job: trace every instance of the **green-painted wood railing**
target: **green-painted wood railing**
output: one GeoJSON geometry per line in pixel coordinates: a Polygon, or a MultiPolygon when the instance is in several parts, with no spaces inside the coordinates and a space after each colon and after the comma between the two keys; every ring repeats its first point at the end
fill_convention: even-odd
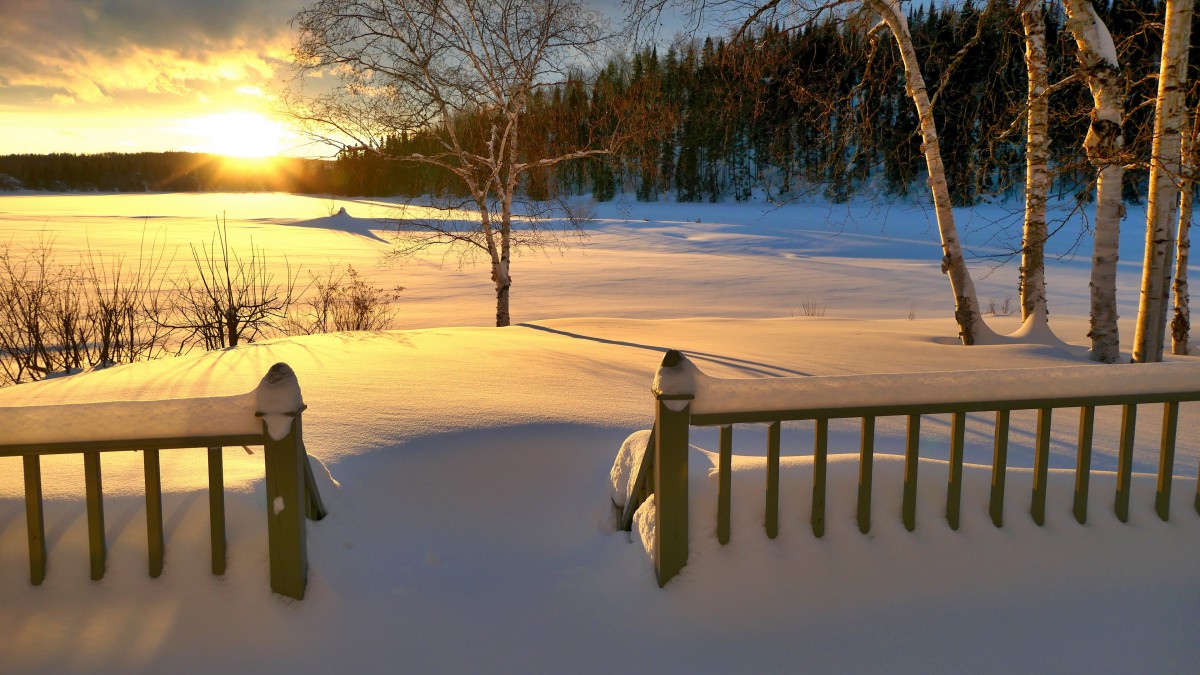
{"type": "Polygon", "coordinates": [[[264,421],[262,434],[246,434],[75,442],[31,445],[0,445],[0,457],[22,457],[23,461],[31,584],[40,585],[45,578],[47,554],[45,535],[40,458],[45,455],[83,454],[91,578],[99,581],[106,571],[106,549],[101,462],[102,452],[143,451],[150,577],[157,577],[162,573],[165,550],[159,455],[162,449],[208,448],[208,465],[212,574],[225,574],[226,562],[225,514],[222,451],[223,447],[262,446],[264,450],[271,588],[275,593],[303,600],[308,569],[305,518],[319,520],[326,515],[302,439],[302,407],[294,413],[290,433],[276,442],[267,431],[264,421]],[[301,504],[304,508],[274,509],[277,498],[284,504],[301,504]]]}
{"type": "MultiPolygon", "coordinates": [[[[654,493],[656,513],[655,567],[660,586],[665,585],[688,561],[687,458],[690,426],[720,426],[717,531],[720,544],[729,542],[730,526],[732,434],[734,423],[768,423],[766,506],[765,531],[771,539],[778,534],[780,422],[814,420],[813,478],[811,528],[817,538],[825,533],[826,475],[829,419],[862,418],[857,504],[857,525],[863,534],[870,532],[875,419],[882,416],[907,416],[901,520],[909,532],[916,528],[916,505],[921,417],[930,414],[952,414],[946,516],[949,527],[959,529],[966,413],[995,412],[994,447],[989,513],[995,527],[1002,527],[1010,416],[1012,410],[1036,410],[1034,477],[1030,513],[1036,525],[1044,525],[1052,411],[1063,408],[1080,408],[1073,514],[1078,523],[1086,523],[1095,407],[1122,406],[1114,512],[1120,521],[1128,522],[1136,417],[1139,404],[1164,404],[1155,509],[1162,521],[1168,520],[1180,402],[1200,400],[1200,383],[1190,390],[1013,399],[1003,398],[967,402],[943,400],[921,403],[870,404],[828,407],[818,400],[812,406],[786,410],[691,413],[693,394],[657,393],[655,423],[631,492],[621,513],[621,528],[630,530],[634,512],[654,493]]],[[[664,356],[662,367],[675,369],[685,358],[673,349],[664,356]]],[[[1200,480],[1194,506],[1200,514],[1200,480]]]]}

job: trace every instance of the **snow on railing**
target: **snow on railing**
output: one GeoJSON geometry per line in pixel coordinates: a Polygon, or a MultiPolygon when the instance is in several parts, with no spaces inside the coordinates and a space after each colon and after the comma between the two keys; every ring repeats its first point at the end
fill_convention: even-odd
{"type": "Polygon", "coordinates": [[[302,412],[306,409],[296,376],[286,363],[272,365],[255,390],[235,396],[8,407],[0,407],[0,456],[23,457],[31,582],[37,586],[44,580],[46,563],[40,456],[79,453],[84,456],[91,576],[96,581],[104,576],[106,561],[100,452],[142,450],[145,475],[150,576],[158,577],[163,569],[164,548],[159,453],[161,449],[208,448],[212,573],[220,575],[226,570],[222,448],[255,445],[264,446],[271,586],[274,592],[302,600],[307,577],[306,517],[319,521],[325,514],[302,439],[302,412]]]}
{"type": "MultiPolygon", "coordinates": [[[[1095,407],[1121,405],[1122,413],[1114,510],[1119,520],[1127,522],[1137,405],[1163,403],[1163,418],[1155,508],[1161,520],[1168,520],[1179,402],[1200,400],[1200,363],[1168,363],[924,373],[757,379],[724,379],[707,376],[679,351],[668,351],[652,383],[657,402],[654,430],[629,438],[613,468],[614,500],[623,499],[620,527],[630,531],[635,511],[653,494],[653,552],[659,584],[664,586],[688,561],[688,439],[690,426],[720,426],[717,532],[721,545],[729,541],[733,423],[768,423],[766,510],[765,529],[771,539],[778,533],[780,432],[782,421],[814,420],[813,483],[811,526],[815,537],[824,534],[829,419],[862,418],[857,516],[860,532],[868,533],[870,524],[875,418],[881,416],[907,416],[902,519],[907,531],[915,529],[917,475],[922,414],[952,414],[946,517],[952,530],[959,526],[966,413],[994,412],[996,416],[989,513],[995,526],[1001,527],[1010,417],[1013,410],[1037,410],[1033,490],[1030,515],[1039,526],[1044,524],[1052,410],[1059,408],[1080,408],[1073,514],[1079,523],[1086,522],[1095,407]]],[[[1194,506],[1200,514],[1200,484],[1194,506]]]]}

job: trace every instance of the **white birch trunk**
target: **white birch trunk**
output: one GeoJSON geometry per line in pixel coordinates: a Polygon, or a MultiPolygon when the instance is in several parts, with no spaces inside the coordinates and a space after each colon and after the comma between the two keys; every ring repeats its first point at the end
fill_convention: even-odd
{"type": "Polygon", "coordinates": [[[1020,7],[1025,43],[1025,58],[1028,85],[1027,92],[1028,109],[1027,116],[1025,206],[1020,275],[1020,296],[1023,321],[1035,320],[1044,321],[1047,313],[1044,257],[1044,248],[1047,235],[1046,206],[1050,180],[1048,168],[1048,84],[1045,24],[1041,0],[1023,0],[1020,7]]]}
{"type": "Polygon", "coordinates": [[[1197,128],[1195,120],[1190,122],[1185,116],[1181,151],[1182,159],[1182,171],[1175,274],[1173,289],[1173,317],[1171,322],[1172,344],[1172,354],[1185,355],[1189,354],[1190,329],[1190,314],[1187,267],[1189,262],[1190,244],[1190,224],[1193,207],[1194,182],[1191,177],[1199,164],[1197,154],[1197,128]]]}
{"type": "Polygon", "coordinates": [[[1167,0],[1153,138],[1146,227],[1146,242],[1142,281],[1133,352],[1134,362],[1161,362],[1165,343],[1167,309],[1170,292],[1171,266],[1175,232],[1181,159],[1181,131],[1185,114],[1184,88],[1190,42],[1192,7],[1191,0],[1167,0]]]}
{"type": "Polygon", "coordinates": [[[1115,363],[1119,357],[1118,315],[1116,308],[1116,278],[1120,221],[1124,211],[1121,199],[1123,168],[1121,157],[1123,143],[1122,120],[1125,96],[1125,87],[1112,38],[1104,24],[1100,21],[1090,0],[1064,0],[1068,15],[1067,24],[1078,45],[1077,56],[1083,69],[1094,102],[1089,129],[1083,145],[1089,159],[1098,172],[1093,256],[1090,285],[1091,305],[1091,357],[1105,363],[1115,363]]]}
{"type": "Polygon", "coordinates": [[[996,335],[985,325],[979,310],[975,289],[964,259],[954,220],[951,201],[944,171],[932,109],[905,15],[898,0],[867,0],[868,5],[879,14],[892,33],[900,50],[905,71],[907,93],[917,109],[922,137],[922,143],[943,251],[942,270],[949,278],[955,302],[955,318],[960,328],[963,345],[994,341],[996,335]]]}

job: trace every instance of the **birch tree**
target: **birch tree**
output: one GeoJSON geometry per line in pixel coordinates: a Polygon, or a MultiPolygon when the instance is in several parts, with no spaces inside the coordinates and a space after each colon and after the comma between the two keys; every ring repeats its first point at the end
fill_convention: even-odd
{"type": "Polygon", "coordinates": [[[1191,0],[1167,0],[1153,138],[1147,211],[1145,256],[1133,352],[1134,362],[1161,362],[1165,343],[1167,310],[1170,291],[1171,267],[1176,221],[1176,207],[1179,190],[1177,180],[1181,174],[1181,131],[1186,116],[1184,96],[1193,7],[1191,0]]]}
{"type": "Polygon", "coordinates": [[[300,90],[287,95],[288,110],[321,140],[343,147],[363,148],[382,154],[386,136],[427,135],[436,150],[387,158],[441,167],[457,177],[480,220],[465,225],[461,218],[412,223],[428,231],[423,244],[401,250],[411,254],[425,246],[442,245],[480,254],[487,260],[496,297],[496,326],[510,325],[511,262],[514,248],[554,245],[554,235],[513,217],[513,204],[524,174],[568,160],[608,153],[601,141],[564,150],[552,156],[532,156],[521,147],[522,126],[536,90],[564,81],[568,70],[579,65],[605,38],[601,16],[575,0],[318,0],[293,19],[300,33],[294,51],[298,84],[311,75],[334,75],[340,83],[331,90],[311,96],[300,90]]]}
{"type": "Polygon", "coordinates": [[[1121,199],[1121,184],[1124,171],[1121,154],[1124,142],[1122,124],[1126,87],[1112,38],[1090,0],[1065,0],[1068,26],[1078,46],[1077,56],[1093,100],[1090,124],[1083,145],[1089,161],[1097,172],[1096,202],[1093,255],[1090,283],[1091,314],[1090,319],[1091,357],[1105,363],[1115,363],[1119,357],[1119,335],[1116,305],[1116,279],[1120,222],[1124,209],[1121,199]]]}
{"type": "Polygon", "coordinates": [[[1194,181],[1192,177],[1200,164],[1200,154],[1197,147],[1200,110],[1199,105],[1190,120],[1186,119],[1181,150],[1182,162],[1182,171],[1180,179],[1180,204],[1177,234],[1177,246],[1175,276],[1173,287],[1173,317],[1171,322],[1172,344],[1172,353],[1178,355],[1189,354],[1190,324],[1189,295],[1187,270],[1190,250],[1190,225],[1193,208],[1194,192],[1194,181]]]}
{"type": "Polygon", "coordinates": [[[1045,242],[1047,237],[1046,208],[1050,179],[1048,168],[1049,156],[1048,121],[1049,109],[1046,37],[1042,0],[1021,0],[1018,7],[1023,26],[1027,80],[1025,208],[1024,214],[1021,263],[1019,281],[1022,321],[1028,321],[1033,317],[1044,321],[1047,313],[1044,259],[1045,242]]]}
{"type": "Polygon", "coordinates": [[[964,345],[993,341],[995,336],[982,319],[973,283],[965,262],[954,219],[950,194],[942,161],[932,107],[906,18],[898,0],[865,0],[865,5],[878,14],[893,36],[899,49],[905,72],[906,91],[917,110],[924,154],[943,253],[941,266],[943,273],[948,275],[955,303],[955,318],[960,328],[960,336],[964,345]]]}
{"type": "Polygon", "coordinates": [[[706,11],[718,16],[739,17],[741,37],[755,22],[809,20],[824,12],[837,12],[847,5],[858,5],[879,16],[882,24],[890,31],[900,52],[905,74],[906,93],[916,108],[922,145],[942,248],[941,270],[948,276],[954,300],[955,317],[960,329],[960,337],[964,345],[993,342],[999,338],[983,321],[973,282],[966,264],[954,219],[951,198],[941,154],[932,105],[905,13],[897,0],[771,0],[629,0],[633,23],[638,26],[657,25],[659,13],[667,6],[684,6],[694,26],[699,26],[706,11]]]}

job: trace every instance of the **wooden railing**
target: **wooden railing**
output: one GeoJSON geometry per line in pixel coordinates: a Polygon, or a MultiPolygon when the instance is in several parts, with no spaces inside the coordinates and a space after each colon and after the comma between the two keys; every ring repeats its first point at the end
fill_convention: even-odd
{"type": "MultiPolygon", "coordinates": [[[[1086,522],[1095,412],[1098,406],[1122,406],[1122,418],[1118,445],[1115,514],[1124,523],[1128,518],[1136,420],[1139,404],[1164,404],[1154,510],[1163,521],[1168,520],[1180,402],[1200,400],[1200,364],[1150,364],[877,376],[873,375],[752,380],[722,380],[704,375],[678,350],[666,353],[653,389],[657,399],[654,427],[621,514],[621,528],[630,531],[635,511],[653,494],[656,511],[654,553],[659,586],[664,585],[688,563],[688,442],[690,426],[720,426],[717,516],[717,534],[720,544],[729,542],[733,425],[741,423],[768,423],[765,534],[772,539],[778,534],[780,434],[782,421],[814,420],[811,528],[817,538],[825,534],[826,472],[830,419],[861,418],[857,512],[858,527],[865,535],[871,527],[872,471],[876,417],[901,416],[907,417],[901,518],[907,531],[915,529],[921,417],[930,414],[952,414],[946,513],[949,528],[959,529],[966,414],[976,412],[995,412],[994,445],[989,511],[994,526],[1002,526],[1010,415],[1013,410],[1037,410],[1031,515],[1036,525],[1044,525],[1052,411],[1059,408],[1080,408],[1073,509],[1077,522],[1086,522]],[[1064,385],[1046,389],[1054,394],[1006,396],[1005,390],[1028,391],[1029,387],[1005,387],[1032,378],[1063,381],[1064,385]],[[786,408],[748,409],[746,401],[781,400],[769,393],[772,388],[782,389],[786,408]],[[956,377],[966,385],[957,389],[929,386],[956,377]]],[[[1194,505],[1200,514],[1200,481],[1194,505]]]]}
{"type": "MultiPolygon", "coordinates": [[[[266,419],[253,423],[261,427],[261,433],[204,434],[174,437],[136,438],[137,429],[129,429],[130,438],[87,441],[0,444],[0,457],[22,457],[23,463],[31,584],[40,585],[45,578],[47,557],[42,496],[41,457],[46,455],[83,454],[91,576],[94,581],[102,578],[106,568],[107,547],[105,537],[101,460],[102,453],[120,451],[141,451],[143,455],[150,577],[157,577],[162,573],[165,550],[159,452],[166,449],[207,448],[212,574],[224,575],[226,566],[225,511],[222,448],[261,445],[264,451],[271,590],[282,595],[303,600],[308,569],[305,519],[320,520],[326,515],[302,438],[302,413],[307,407],[301,404],[295,410],[256,412],[254,416],[274,415],[291,418],[290,430],[280,439],[273,438],[266,419]]],[[[283,364],[275,365],[268,377],[282,366],[290,377],[292,371],[283,364]]]]}

